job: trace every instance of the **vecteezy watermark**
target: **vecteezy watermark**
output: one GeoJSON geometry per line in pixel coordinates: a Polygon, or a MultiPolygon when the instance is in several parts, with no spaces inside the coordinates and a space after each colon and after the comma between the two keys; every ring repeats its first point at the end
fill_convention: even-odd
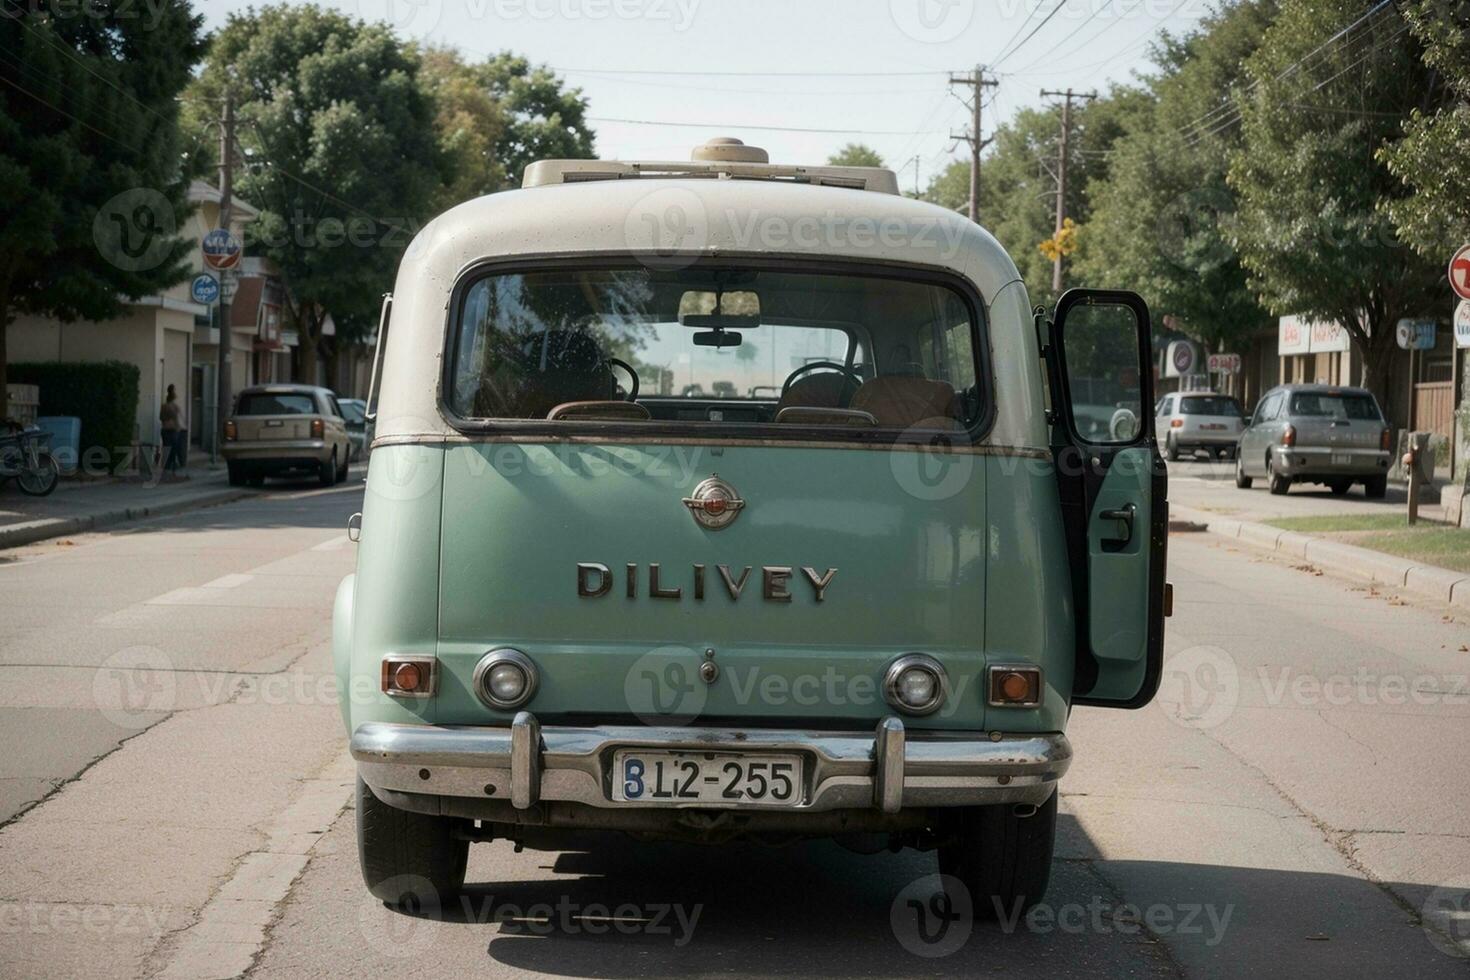
{"type": "Polygon", "coordinates": [[[332,249],[346,247],[361,249],[379,248],[405,250],[421,229],[423,223],[415,217],[374,217],[364,214],[355,214],[344,217],[311,215],[296,207],[288,214],[273,215],[271,221],[253,222],[245,227],[244,235],[246,248],[282,249],[289,245],[303,249],[332,249]]]}
{"type": "Polygon", "coordinates": [[[386,24],[401,34],[424,37],[438,26],[443,12],[443,0],[354,0],[358,15],[365,21],[386,24]]]}
{"type": "Polygon", "coordinates": [[[134,21],[143,20],[146,31],[156,29],[174,0],[7,0],[0,8],[0,19],[16,19],[42,16],[55,21],[63,22],[85,18],[101,22],[134,21]]]}
{"type": "Polygon", "coordinates": [[[102,258],[121,270],[133,272],[150,270],[165,262],[174,251],[178,222],[173,207],[165,196],[156,189],[139,187],[124,191],[109,199],[98,211],[93,222],[93,240],[102,258]]]}
{"type": "Polygon", "coordinates": [[[1186,727],[1205,729],[1216,727],[1232,716],[1239,700],[1240,688],[1240,675],[1234,660],[1227,651],[1215,646],[1197,645],[1166,657],[1157,700],[1172,720],[1186,727]]]}
{"type": "Polygon", "coordinates": [[[903,888],[890,906],[890,927],[896,939],[907,952],[926,958],[936,958],[948,956],[963,948],[972,934],[975,918],[970,891],[957,877],[936,874],[916,879],[903,888]]]}
{"type": "Polygon", "coordinates": [[[610,20],[641,21],[667,25],[675,32],[683,33],[692,26],[701,0],[463,0],[471,19],[491,17],[502,20],[571,21],[603,22],[610,20]]]}
{"type": "Polygon", "coordinates": [[[890,16],[901,32],[916,41],[923,43],[944,43],[958,38],[972,23],[975,12],[975,0],[889,0],[890,16]]]}
{"type": "Polygon", "coordinates": [[[1421,908],[1421,922],[1424,933],[1433,946],[1446,954],[1460,958],[1470,958],[1470,877],[1458,882],[1441,885],[1432,891],[1421,908]]]}
{"type": "Polygon", "coordinates": [[[702,713],[708,699],[710,686],[701,675],[705,662],[713,663],[713,658],[685,646],[671,645],[652,650],[636,659],[626,672],[624,682],[624,697],[630,711],[643,722],[650,725],[687,725],[702,713]]]}
{"type": "Polygon", "coordinates": [[[99,666],[93,677],[93,701],[107,720],[121,728],[139,730],[148,727],[159,714],[172,711],[177,702],[177,681],[172,660],[162,651],[153,647],[139,646],[125,649],[111,655],[99,666]]]}
{"type": "Polygon", "coordinates": [[[907,429],[895,443],[889,453],[890,472],[901,490],[918,501],[935,502],[950,499],[970,486],[975,473],[976,456],[971,450],[971,443],[966,431],[949,427],[954,424],[948,419],[934,419],[907,429]]]}
{"type": "Polygon", "coordinates": [[[84,935],[99,939],[124,936],[146,936],[161,937],[170,927],[169,910],[144,906],[30,902],[0,904],[0,935],[19,936],[64,935],[84,935]]]}
{"type": "Polygon", "coordinates": [[[967,235],[973,235],[975,226],[956,215],[841,214],[833,210],[795,214],[757,208],[712,210],[707,207],[700,194],[688,188],[664,186],[640,195],[629,208],[624,221],[624,244],[648,267],[658,269],[684,269],[716,245],[741,251],[846,253],[879,258],[901,252],[910,256],[922,253],[939,263],[959,255],[967,235]]]}
{"type": "Polygon", "coordinates": [[[1212,903],[1147,904],[1114,903],[1094,895],[1088,902],[1054,904],[1041,901],[1026,911],[1019,900],[1008,904],[992,898],[992,906],[1001,930],[1007,934],[1023,931],[1041,935],[1055,934],[1138,935],[1146,931],[1154,936],[1199,937],[1206,947],[1214,948],[1223,941],[1234,910],[1233,904],[1218,906],[1212,903]]]}
{"type": "Polygon", "coordinates": [[[1449,704],[1462,705],[1470,702],[1470,678],[1465,675],[1450,675],[1373,673],[1362,667],[1352,674],[1336,674],[1323,677],[1295,671],[1292,667],[1270,668],[1261,666],[1257,673],[1267,704],[1274,707],[1286,703],[1307,707],[1328,706],[1332,707],[1384,705],[1388,706],[1449,704]]]}

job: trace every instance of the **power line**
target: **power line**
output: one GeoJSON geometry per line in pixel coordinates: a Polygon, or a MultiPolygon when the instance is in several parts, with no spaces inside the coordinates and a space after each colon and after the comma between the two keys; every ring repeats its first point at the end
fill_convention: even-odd
{"type": "Polygon", "coordinates": [[[1036,4],[1009,40],[1002,47],[993,61],[997,62],[1008,54],[1011,46],[1045,4],[1045,0],[1037,0],[1036,4]]]}
{"type": "Polygon", "coordinates": [[[1110,7],[1114,0],[1106,0],[1102,4],[1095,8],[1092,13],[1081,22],[1077,27],[1031,62],[1022,69],[1031,67],[1044,59],[1074,37],[1103,12],[1110,7]]]}
{"type": "Polygon", "coordinates": [[[570,68],[547,65],[548,70],[564,74],[639,75],[688,77],[747,77],[751,78],[768,77],[858,77],[862,78],[881,77],[924,77],[949,74],[947,70],[936,69],[903,71],[799,72],[681,70],[582,68],[570,68]]]}
{"type": "Polygon", "coordinates": [[[1028,34],[1017,44],[994,62],[996,67],[1007,58],[1011,56],[1023,46],[1067,5],[1068,0],[1059,0],[1057,6],[1028,34]]]}

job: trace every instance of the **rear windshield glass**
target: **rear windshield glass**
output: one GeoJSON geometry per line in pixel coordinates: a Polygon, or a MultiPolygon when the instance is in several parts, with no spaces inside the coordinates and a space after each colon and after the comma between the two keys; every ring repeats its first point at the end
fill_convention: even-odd
{"type": "Polygon", "coordinates": [[[1346,393],[1304,393],[1292,395],[1289,414],[1294,416],[1321,417],[1336,419],[1379,421],[1381,417],[1375,402],[1369,395],[1346,393]]]}
{"type": "Polygon", "coordinates": [[[247,393],[240,396],[236,414],[243,416],[316,414],[316,407],[312,395],[296,393],[247,393]]]}
{"type": "Polygon", "coordinates": [[[480,278],[463,291],[445,398],[452,413],[464,419],[564,419],[630,422],[688,422],[881,429],[970,427],[981,415],[972,315],[960,293],[941,285],[871,275],[777,271],[701,264],[687,269],[599,268],[495,274],[480,278]]]}
{"type": "Polygon", "coordinates": [[[1180,413],[1186,415],[1221,416],[1230,417],[1240,417],[1243,413],[1236,399],[1224,396],[1210,396],[1208,397],[1188,397],[1181,400],[1180,413]]]}

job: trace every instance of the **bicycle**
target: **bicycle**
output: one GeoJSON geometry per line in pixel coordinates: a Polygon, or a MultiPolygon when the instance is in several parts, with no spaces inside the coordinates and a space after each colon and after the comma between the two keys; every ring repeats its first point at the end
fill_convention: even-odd
{"type": "Polygon", "coordinates": [[[38,497],[49,495],[59,483],[60,472],[58,464],[48,448],[49,434],[35,426],[24,426],[8,418],[4,423],[9,433],[0,436],[0,482],[14,478],[23,493],[38,497]]]}

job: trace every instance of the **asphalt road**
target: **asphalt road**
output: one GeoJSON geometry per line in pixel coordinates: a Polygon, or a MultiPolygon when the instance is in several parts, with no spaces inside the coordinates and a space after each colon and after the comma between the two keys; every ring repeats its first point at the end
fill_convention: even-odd
{"type": "MultiPolygon", "coordinates": [[[[1234,460],[1207,460],[1202,456],[1193,460],[1182,460],[1168,464],[1171,500],[1190,507],[1244,520],[1346,513],[1358,514],[1387,513],[1406,514],[1406,490],[1403,484],[1390,483],[1384,499],[1368,500],[1360,484],[1354,485],[1345,496],[1334,496],[1327,487],[1316,484],[1295,484],[1285,496],[1270,495],[1262,478],[1256,478],[1251,489],[1239,489],[1234,484],[1235,466],[1234,460]]],[[[1427,519],[1440,520],[1444,511],[1427,490],[1421,493],[1420,513],[1427,519]]]]}
{"type": "Polygon", "coordinates": [[[0,567],[8,614],[0,624],[0,720],[9,750],[0,762],[10,819],[0,830],[0,976],[322,977],[343,975],[768,976],[804,975],[1464,976],[1470,951],[1470,772],[1464,764],[1470,744],[1470,623],[1447,611],[1313,574],[1196,532],[1170,540],[1176,603],[1160,700],[1137,712],[1078,709],[1071,727],[1077,759],[1062,785],[1060,836],[1051,889],[1041,912],[1017,922],[975,921],[937,902],[933,857],[915,853],[856,855],[829,844],[707,849],[592,838],[560,853],[520,852],[498,842],[472,848],[467,900],[442,915],[421,918],[389,910],[366,896],[356,867],[351,778],[330,671],[328,624],[332,592],[354,557],[341,529],[361,500],[355,487],[316,492],[302,487],[132,528],[9,552],[0,567]]]}

